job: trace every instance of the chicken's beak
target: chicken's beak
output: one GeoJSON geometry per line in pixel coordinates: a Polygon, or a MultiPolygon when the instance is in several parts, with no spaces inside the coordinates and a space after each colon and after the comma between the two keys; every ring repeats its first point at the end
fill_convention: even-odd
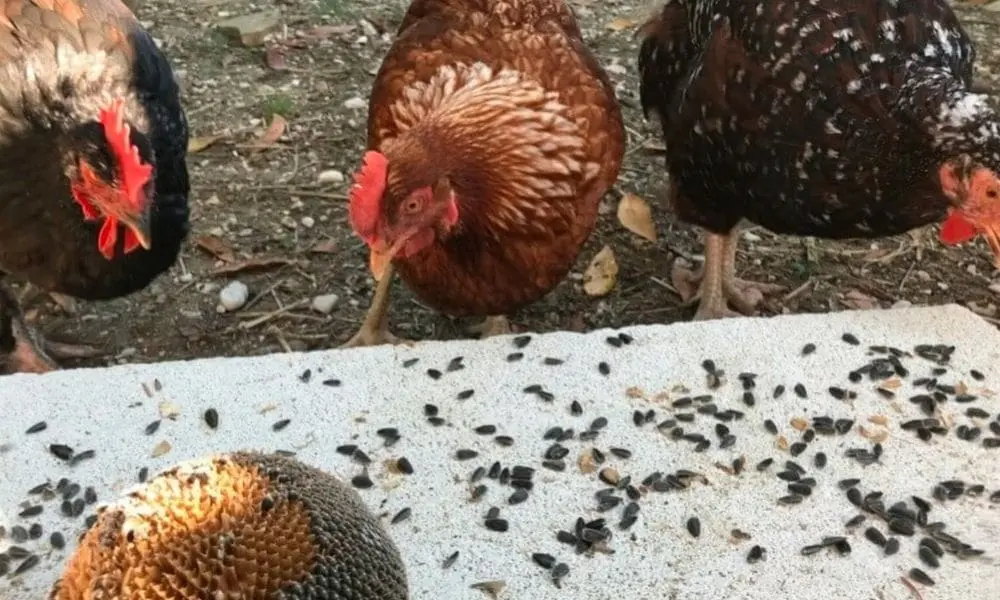
{"type": "Polygon", "coordinates": [[[392,259],[388,248],[383,244],[372,246],[370,250],[370,269],[376,282],[381,280],[392,259]]]}
{"type": "Polygon", "coordinates": [[[150,226],[150,219],[148,211],[144,211],[135,217],[131,216],[119,218],[119,221],[131,230],[134,234],[142,247],[146,250],[151,249],[152,245],[150,226]]]}
{"type": "Polygon", "coordinates": [[[396,255],[405,244],[408,238],[404,238],[396,241],[392,246],[387,246],[384,241],[380,240],[373,244],[370,248],[370,269],[376,282],[380,281],[396,255]]]}

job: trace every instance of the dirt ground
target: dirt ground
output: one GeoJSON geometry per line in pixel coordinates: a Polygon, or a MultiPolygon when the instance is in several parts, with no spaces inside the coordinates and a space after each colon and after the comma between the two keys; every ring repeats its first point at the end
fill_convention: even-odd
{"type": "MultiPolygon", "coordinates": [[[[109,357],[75,364],[96,365],[128,361],[155,361],[334,347],[349,338],[364,315],[372,290],[365,250],[346,224],[346,192],[364,146],[365,99],[377,68],[405,9],[402,0],[387,4],[324,0],[252,4],[243,0],[145,0],[137,12],[169,54],[182,79],[195,145],[211,144],[190,156],[193,180],[193,234],[178,266],[145,291],[117,302],[78,305],[78,315],[66,314],[45,296],[32,304],[30,313],[53,339],[86,340],[108,349],[109,357]],[[213,25],[224,18],[277,7],[286,29],[264,47],[232,47],[213,25]],[[249,303],[241,310],[221,314],[217,309],[220,288],[235,279],[249,286],[249,303]],[[283,116],[288,127],[278,142],[261,149],[274,113],[283,116]],[[336,294],[334,310],[328,316],[309,307],[314,296],[336,294]]],[[[688,319],[694,310],[682,307],[670,284],[670,267],[677,254],[696,257],[701,250],[697,232],[673,219],[663,206],[664,170],[656,133],[638,111],[634,24],[648,14],[650,4],[633,0],[575,1],[588,42],[608,66],[624,106],[630,146],[619,184],[606,201],[604,216],[571,277],[543,301],[513,318],[516,327],[532,331],[579,330],[688,319]],[[598,299],[584,294],[580,280],[588,262],[605,244],[614,248],[621,270],[616,288],[598,299]],[[652,206],[659,237],[652,243],[622,228],[614,214],[623,193],[636,193],[652,206]]],[[[933,228],[912,236],[868,242],[840,243],[776,236],[759,229],[750,231],[741,245],[740,268],[744,277],[784,284],[787,292],[768,298],[763,314],[819,312],[898,304],[962,303],[1000,324],[1000,275],[993,269],[985,243],[946,249],[935,240],[933,228]]],[[[460,325],[422,306],[397,282],[391,314],[392,329],[405,337],[446,339],[465,335],[460,325]]],[[[1000,88],[1000,46],[985,41],[1000,35],[1000,13],[966,5],[962,13],[980,47],[980,83],[1000,88]]]]}

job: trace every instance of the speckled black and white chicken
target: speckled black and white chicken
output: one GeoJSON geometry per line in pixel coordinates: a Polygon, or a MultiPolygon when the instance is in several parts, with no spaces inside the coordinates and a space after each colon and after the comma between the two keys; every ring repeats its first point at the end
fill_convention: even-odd
{"type": "Polygon", "coordinates": [[[740,222],[750,221],[777,233],[834,239],[879,237],[899,234],[924,225],[942,222],[941,241],[954,244],[985,236],[1000,266],[1000,121],[983,96],[970,92],[975,49],[946,0],[668,0],[662,10],[643,26],[639,64],[642,106],[647,115],[657,114],[663,128],[671,184],[670,199],[679,218],[706,230],[705,264],[700,273],[688,275],[699,285],[697,319],[752,312],[764,289],[735,277],[735,256],[740,222]]]}

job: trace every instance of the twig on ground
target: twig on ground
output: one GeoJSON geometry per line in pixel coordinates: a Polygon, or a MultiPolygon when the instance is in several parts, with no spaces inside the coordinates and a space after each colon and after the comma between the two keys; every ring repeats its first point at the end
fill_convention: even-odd
{"type": "Polygon", "coordinates": [[[782,299],[783,302],[787,302],[797,297],[806,291],[810,286],[814,284],[814,277],[809,277],[804,283],[788,293],[782,299]]]}
{"type": "Polygon", "coordinates": [[[250,321],[239,324],[238,328],[245,330],[251,329],[268,322],[284,314],[301,307],[308,303],[308,300],[302,299],[279,309],[267,313],[250,321]]]}

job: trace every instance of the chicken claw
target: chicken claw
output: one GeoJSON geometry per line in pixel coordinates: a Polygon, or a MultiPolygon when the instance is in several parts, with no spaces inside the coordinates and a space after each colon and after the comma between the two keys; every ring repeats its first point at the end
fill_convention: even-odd
{"type": "Polygon", "coordinates": [[[79,312],[77,301],[72,297],[67,295],[55,292],[46,292],[28,282],[23,288],[19,300],[20,305],[24,306],[30,304],[41,294],[47,294],[53,303],[55,303],[66,315],[77,315],[79,312]]]}
{"type": "Polygon", "coordinates": [[[388,331],[388,315],[389,293],[394,273],[392,265],[390,264],[379,281],[370,307],[360,328],[352,338],[339,347],[343,348],[364,347],[385,344],[413,344],[411,340],[398,337],[388,331]]]}
{"type": "Polygon", "coordinates": [[[705,320],[754,314],[757,306],[763,299],[764,295],[782,290],[784,286],[747,281],[735,277],[735,254],[738,232],[734,230],[728,236],[706,233],[705,250],[705,264],[695,272],[684,268],[676,261],[672,270],[672,282],[686,306],[700,300],[699,307],[692,320],[705,320]]]}
{"type": "Polygon", "coordinates": [[[43,373],[57,370],[58,366],[42,349],[42,342],[36,332],[25,324],[20,307],[11,291],[4,285],[0,284],[0,353],[3,357],[5,371],[11,373],[43,373]]]}
{"type": "Polygon", "coordinates": [[[413,344],[411,340],[399,337],[389,332],[387,328],[375,328],[362,326],[355,335],[339,347],[344,348],[364,347],[388,344],[413,344]]]}
{"type": "Polygon", "coordinates": [[[473,335],[478,334],[481,339],[494,336],[511,334],[513,332],[507,317],[502,315],[496,316],[489,316],[482,322],[468,327],[468,332],[473,335]]]}
{"type": "Polygon", "coordinates": [[[49,355],[58,359],[89,359],[107,356],[108,352],[100,348],[86,344],[74,344],[44,340],[43,344],[48,354],[49,355]]]}

